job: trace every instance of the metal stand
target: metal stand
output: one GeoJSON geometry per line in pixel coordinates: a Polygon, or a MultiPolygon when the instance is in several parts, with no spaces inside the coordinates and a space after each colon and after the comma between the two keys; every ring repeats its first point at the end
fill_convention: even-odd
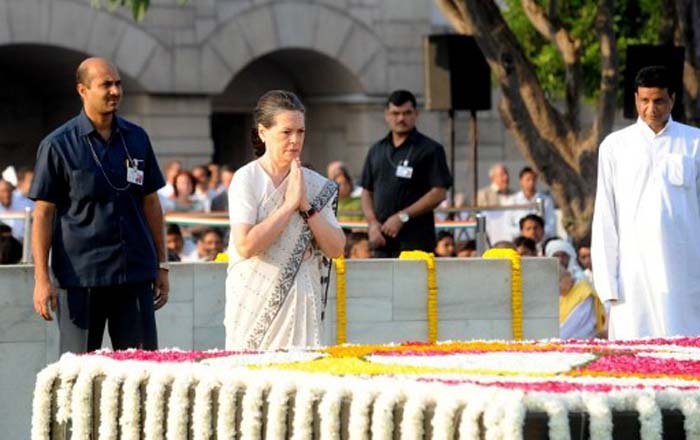
{"type": "Polygon", "coordinates": [[[23,218],[24,226],[23,243],[21,263],[24,264],[28,264],[32,263],[31,246],[31,237],[32,219],[32,215],[31,208],[25,207],[24,209],[25,213],[24,220],[23,218]]]}
{"type": "MultiPolygon", "coordinates": [[[[455,162],[456,162],[455,155],[456,150],[455,131],[455,125],[454,118],[455,112],[452,108],[448,110],[449,124],[450,154],[450,169],[454,180],[456,175],[455,162]]],[[[454,184],[450,192],[450,206],[453,207],[455,206],[455,189],[454,184]]]]}
{"type": "Polygon", "coordinates": [[[480,213],[476,215],[476,223],[477,221],[475,237],[476,243],[476,256],[481,257],[486,250],[488,245],[487,239],[486,226],[486,218],[484,214],[480,213]]]}
{"type": "Polygon", "coordinates": [[[471,118],[471,135],[472,143],[471,154],[471,158],[473,169],[473,193],[472,204],[477,206],[478,182],[478,126],[476,110],[470,110],[471,118]]]}

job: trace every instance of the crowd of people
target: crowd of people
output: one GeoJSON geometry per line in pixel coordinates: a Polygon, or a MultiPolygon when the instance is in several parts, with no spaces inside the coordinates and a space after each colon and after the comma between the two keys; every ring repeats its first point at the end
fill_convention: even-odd
{"type": "MultiPolygon", "coordinates": [[[[452,181],[442,146],[417,130],[418,112],[415,97],[408,91],[398,90],[388,98],[385,119],[390,133],[370,148],[358,184],[348,166],[337,159],[327,165],[325,180],[335,183],[337,189],[336,210],[338,225],[344,224],[344,257],[350,259],[397,257],[402,251],[419,249],[432,252],[439,258],[477,256],[476,236],[468,230],[435,230],[435,219],[467,219],[474,211],[452,211],[447,216],[434,210],[445,203],[452,181]]],[[[588,246],[580,246],[578,255],[569,244],[555,236],[554,205],[550,196],[537,190],[537,174],[531,167],[524,167],[519,174],[520,191],[510,190],[508,170],[502,163],[495,163],[489,173],[491,184],[478,192],[477,204],[486,208],[488,246],[513,249],[525,257],[546,256],[560,258],[562,298],[572,291],[590,292],[568,306],[572,319],[587,323],[595,322],[592,305],[584,309],[589,312],[582,319],[579,305],[596,297],[592,285],[590,261],[580,257],[589,250],[588,246]],[[532,205],[540,198],[544,205],[544,219],[532,205]],[[513,209],[489,210],[495,206],[513,206],[513,209]]],[[[187,170],[179,160],[169,160],[163,167],[164,185],[156,191],[162,213],[200,213],[227,212],[232,199],[230,218],[239,218],[249,204],[240,196],[251,191],[228,191],[235,178],[245,179],[231,167],[214,163],[198,165],[187,170]]],[[[192,226],[194,225],[167,223],[164,238],[168,261],[198,262],[214,261],[220,253],[237,254],[232,241],[235,235],[228,226],[216,227],[192,226]]],[[[28,197],[32,183],[32,170],[21,168],[14,175],[0,181],[0,211],[21,211],[35,203],[28,197]]],[[[6,230],[0,237],[0,263],[16,263],[21,258],[24,222],[20,219],[3,219],[6,230]]],[[[564,336],[592,337],[600,334],[601,328],[566,324],[562,321],[564,336]]],[[[264,174],[254,177],[248,186],[264,186],[269,183],[264,174]]],[[[290,112],[303,115],[303,106],[290,112]]],[[[304,169],[314,169],[308,164],[303,164],[304,169]]],[[[454,199],[463,201],[465,197],[459,195],[454,199]]]]}
{"type": "MultiPolygon", "coordinates": [[[[389,94],[383,113],[389,132],[370,147],[356,186],[351,171],[341,162],[330,163],[325,176],[301,162],[306,130],[306,108],[293,92],[272,89],[260,97],[253,113],[254,126],[251,134],[257,158],[237,170],[211,164],[186,171],[177,160],[167,163],[163,174],[146,131],[116,114],[123,93],[119,73],[109,60],[89,57],[76,70],[76,87],[84,109],[48,136],[39,145],[34,172],[4,173],[0,186],[0,210],[21,212],[33,200],[32,250],[35,272],[34,309],[45,321],[58,316],[61,352],[99,349],[106,322],[114,348],[158,348],[154,312],[168,303],[170,261],[211,261],[228,246],[225,320],[227,349],[267,349],[318,345],[325,290],[328,286],[331,258],[393,258],[410,249],[434,252],[439,258],[472,257],[478,248],[473,236],[442,230],[436,234],[436,211],[454,185],[442,145],[417,130],[419,115],[414,94],[400,89],[389,94]],[[228,210],[228,233],[215,228],[183,228],[171,223],[164,232],[164,212],[208,212],[228,210]]],[[[560,337],[567,338],[662,336],[699,334],[697,271],[681,269],[700,259],[693,237],[700,228],[698,205],[700,131],[674,122],[669,116],[675,99],[664,67],[653,66],[640,70],[636,80],[637,124],[609,135],[601,146],[592,247],[580,243],[578,249],[556,236],[553,200],[537,189],[537,172],[525,166],[519,173],[520,191],[511,190],[507,167],[495,163],[489,171],[490,185],[480,190],[476,202],[485,212],[489,247],[512,249],[526,257],[546,256],[558,259],[560,337]],[[632,154],[633,147],[649,154],[632,154]],[[645,186],[635,176],[644,176],[645,186]]],[[[0,258],[17,259],[17,242],[23,238],[22,224],[6,220],[0,232],[0,258]]],[[[450,210],[452,217],[474,210],[450,210]]]]}
{"type": "Polygon", "coordinates": [[[0,264],[18,264],[22,258],[23,246],[25,238],[25,218],[10,218],[1,216],[11,214],[23,214],[26,209],[33,210],[34,202],[27,197],[32,182],[33,170],[28,167],[21,167],[17,169],[8,166],[0,179],[0,264]]]}

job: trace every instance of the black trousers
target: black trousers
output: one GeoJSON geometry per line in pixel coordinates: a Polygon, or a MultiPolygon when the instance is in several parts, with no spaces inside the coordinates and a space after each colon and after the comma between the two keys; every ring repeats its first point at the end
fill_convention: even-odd
{"type": "Polygon", "coordinates": [[[154,289],[153,282],[146,282],[103,287],[59,289],[59,311],[58,316],[60,335],[60,348],[61,354],[68,351],[76,353],[93,351],[101,348],[105,326],[107,326],[113,349],[120,350],[135,348],[154,350],[158,349],[154,305],[154,289]]]}

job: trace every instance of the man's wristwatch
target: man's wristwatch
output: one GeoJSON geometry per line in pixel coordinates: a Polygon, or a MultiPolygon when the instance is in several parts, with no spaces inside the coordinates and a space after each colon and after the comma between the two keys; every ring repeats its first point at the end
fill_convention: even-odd
{"type": "Polygon", "coordinates": [[[316,213],[318,212],[318,208],[311,204],[308,210],[299,210],[299,213],[304,220],[306,221],[316,213]]]}
{"type": "Polygon", "coordinates": [[[167,272],[171,269],[170,268],[169,262],[159,262],[159,269],[167,272]]]}
{"type": "Polygon", "coordinates": [[[408,222],[410,219],[410,217],[408,213],[404,211],[400,211],[398,214],[398,216],[401,222],[404,223],[408,222]]]}

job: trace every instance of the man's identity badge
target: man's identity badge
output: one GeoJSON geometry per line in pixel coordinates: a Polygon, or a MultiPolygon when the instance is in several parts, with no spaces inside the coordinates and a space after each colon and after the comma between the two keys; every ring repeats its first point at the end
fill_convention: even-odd
{"type": "Polygon", "coordinates": [[[132,183],[138,185],[143,185],[144,171],[138,169],[138,159],[132,160],[127,160],[127,182],[132,183]]]}
{"type": "Polygon", "coordinates": [[[406,160],[401,164],[396,167],[396,176],[400,178],[409,179],[411,179],[413,171],[413,167],[409,166],[408,167],[408,163],[406,160]]]}

